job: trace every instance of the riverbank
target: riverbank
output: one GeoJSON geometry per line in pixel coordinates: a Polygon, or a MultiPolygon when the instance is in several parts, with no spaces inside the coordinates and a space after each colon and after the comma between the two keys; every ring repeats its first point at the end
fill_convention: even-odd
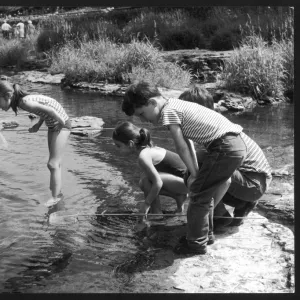
{"type": "MultiPolygon", "coordinates": [[[[141,251],[132,256],[129,260],[122,263],[111,276],[118,279],[114,292],[133,293],[151,293],[155,292],[170,293],[293,293],[295,288],[294,279],[294,194],[294,166],[290,161],[294,154],[294,145],[284,145],[271,148],[267,146],[263,149],[273,169],[274,178],[269,191],[263,196],[258,207],[249,217],[242,226],[229,229],[224,232],[216,232],[216,243],[209,247],[207,256],[179,256],[174,254],[172,250],[180,236],[186,233],[186,218],[170,218],[163,222],[154,222],[148,227],[143,229],[141,235],[145,236],[141,244],[141,251]]],[[[48,282],[42,292],[100,292],[95,283],[95,273],[85,269],[78,274],[72,274],[61,284],[48,282]]],[[[40,73],[26,73],[12,74],[10,80],[18,82],[37,82],[43,78],[40,73]]],[[[64,74],[50,74],[42,72],[49,79],[53,80],[52,84],[60,85],[64,74]]],[[[183,90],[160,89],[164,94],[170,96],[178,96],[183,90]]],[[[208,83],[204,85],[211,91],[217,90],[216,83],[208,83]]],[[[120,100],[126,86],[124,85],[119,92],[120,100]]],[[[238,113],[241,117],[245,110],[238,112],[225,112],[228,113],[238,113]]],[[[104,94],[95,89],[95,93],[104,94]]],[[[102,88],[106,89],[104,82],[102,88]]],[[[214,93],[216,98],[219,93],[214,93]]],[[[250,102],[259,105],[254,101],[250,102]]]]}

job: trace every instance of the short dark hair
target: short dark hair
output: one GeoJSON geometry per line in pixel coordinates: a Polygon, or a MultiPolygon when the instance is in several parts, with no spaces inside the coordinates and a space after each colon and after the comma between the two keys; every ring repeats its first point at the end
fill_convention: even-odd
{"type": "Polygon", "coordinates": [[[193,84],[190,88],[182,93],[179,97],[179,99],[186,100],[184,101],[194,102],[211,109],[214,110],[214,101],[212,95],[204,88],[198,84],[193,84]]]}
{"type": "Polygon", "coordinates": [[[123,99],[122,106],[122,110],[126,115],[130,116],[134,114],[135,109],[145,105],[149,105],[149,99],[156,97],[161,95],[160,91],[159,91],[157,86],[148,82],[144,81],[139,81],[141,82],[134,83],[129,86],[126,91],[123,99]]]}

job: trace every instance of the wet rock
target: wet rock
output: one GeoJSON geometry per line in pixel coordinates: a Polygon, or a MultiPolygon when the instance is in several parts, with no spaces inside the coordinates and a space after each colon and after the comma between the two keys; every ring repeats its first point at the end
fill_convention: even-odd
{"type": "Polygon", "coordinates": [[[120,84],[108,84],[104,82],[96,83],[81,82],[75,83],[69,83],[63,82],[64,87],[65,86],[67,85],[73,88],[87,89],[96,90],[100,92],[105,95],[123,96],[125,92],[128,85],[120,84]]]}
{"type": "Polygon", "coordinates": [[[222,106],[218,104],[214,104],[214,107],[215,111],[222,113],[229,111],[228,110],[228,108],[224,106],[222,106]]]}
{"type": "Polygon", "coordinates": [[[89,116],[84,116],[80,117],[70,118],[72,127],[71,134],[81,136],[85,136],[96,135],[100,133],[103,129],[104,122],[102,118],[93,117],[89,116]]]}
{"type": "Polygon", "coordinates": [[[175,284],[173,286],[188,293],[225,293],[288,292],[293,292],[294,285],[289,278],[294,276],[293,273],[294,266],[293,262],[294,256],[294,235],[289,229],[281,225],[274,223],[270,223],[266,218],[260,217],[257,213],[253,212],[242,226],[229,228],[225,231],[216,235],[216,243],[208,247],[208,253],[205,255],[198,255],[186,258],[181,258],[176,271],[171,277],[175,284]]]}
{"type": "Polygon", "coordinates": [[[199,79],[205,82],[209,81],[214,83],[217,79],[219,73],[223,70],[224,66],[224,61],[230,57],[233,51],[212,51],[201,49],[185,49],[183,50],[165,51],[161,54],[164,60],[182,65],[190,69],[194,74],[198,74],[199,79]]]}
{"type": "Polygon", "coordinates": [[[58,84],[56,85],[61,84],[62,79],[66,76],[63,74],[58,74],[52,75],[48,73],[44,72],[36,71],[24,71],[20,73],[20,79],[35,83],[58,84]]]}
{"type": "Polygon", "coordinates": [[[1,124],[2,122],[2,127],[6,129],[9,128],[15,128],[19,126],[19,123],[15,121],[2,121],[1,124]]]}

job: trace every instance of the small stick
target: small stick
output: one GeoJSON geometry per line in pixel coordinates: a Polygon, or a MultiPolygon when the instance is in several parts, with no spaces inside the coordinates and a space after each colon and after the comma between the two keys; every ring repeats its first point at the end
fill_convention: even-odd
{"type": "MultiPolygon", "coordinates": [[[[130,214],[122,213],[106,213],[105,214],[106,210],[99,214],[80,214],[62,215],[56,215],[59,217],[66,217],[85,216],[145,216],[145,214],[141,213],[130,214]]],[[[179,215],[173,214],[149,214],[149,216],[170,216],[177,217],[188,216],[185,214],[177,214],[179,215]]],[[[216,216],[217,218],[228,219],[245,219],[245,217],[231,217],[216,216]]],[[[246,217],[248,219],[265,219],[263,218],[255,218],[246,217]]]]}
{"type": "MultiPolygon", "coordinates": [[[[77,130],[81,129],[85,130],[94,130],[92,131],[99,130],[99,131],[106,130],[113,130],[116,128],[100,128],[102,129],[96,128],[87,128],[85,129],[85,127],[80,127],[76,128],[72,128],[71,131],[73,130],[77,130]]],[[[28,129],[19,129],[18,131],[17,127],[13,128],[6,128],[8,129],[4,128],[1,130],[6,131],[10,131],[23,132],[27,132],[29,133],[28,129]]],[[[48,129],[40,129],[37,131],[48,131],[48,129]]]]}

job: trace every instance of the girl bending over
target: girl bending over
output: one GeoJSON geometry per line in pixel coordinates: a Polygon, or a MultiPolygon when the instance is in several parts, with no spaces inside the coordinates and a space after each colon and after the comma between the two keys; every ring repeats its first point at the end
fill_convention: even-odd
{"type": "Polygon", "coordinates": [[[143,212],[146,216],[150,212],[154,214],[159,214],[161,211],[159,195],[162,195],[174,198],[177,204],[177,209],[174,213],[183,213],[184,203],[187,197],[187,189],[184,183],[183,178],[186,168],[183,162],[177,154],[168,150],[153,145],[149,131],[144,128],[140,128],[129,122],[124,122],[116,126],[112,136],[115,144],[122,153],[135,153],[138,158],[138,164],[143,173],[139,181],[139,185],[145,196],[145,200],[143,208],[143,212]]]}
{"type": "Polygon", "coordinates": [[[46,203],[46,206],[50,207],[56,204],[61,200],[63,196],[61,192],[61,168],[62,154],[70,134],[71,127],[71,123],[68,116],[62,106],[54,99],[47,96],[35,94],[29,94],[25,92],[16,84],[12,84],[7,81],[0,81],[0,108],[5,111],[8,111],[11,107],[17,116],[18,109],[22,109],[26,111],[40,116],[39,121],[29,129],[29,132],[37,132],[44,121],[48,129],[48,137],[49,159],[47,165],[50,172],[50,188],[52,196],[46,203]]]}

